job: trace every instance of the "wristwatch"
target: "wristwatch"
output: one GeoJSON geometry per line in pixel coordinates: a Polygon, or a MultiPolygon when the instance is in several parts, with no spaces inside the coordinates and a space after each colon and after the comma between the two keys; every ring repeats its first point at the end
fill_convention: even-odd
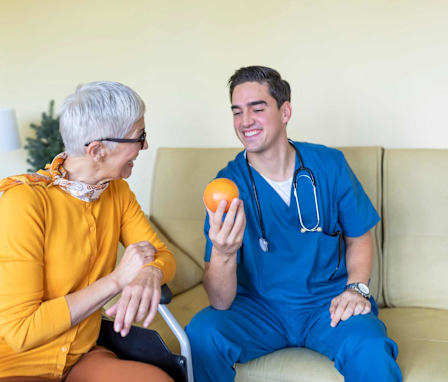
{"type": "Polygon", "coordinates": [[[367,299],[369,298],[370,292],[369,287],[365,284],[361,282],[354,282],[356,283],[351,283],[346,285],[344,289],[344,291],[350,289],[351,289],[355,291],[367,299]]]}

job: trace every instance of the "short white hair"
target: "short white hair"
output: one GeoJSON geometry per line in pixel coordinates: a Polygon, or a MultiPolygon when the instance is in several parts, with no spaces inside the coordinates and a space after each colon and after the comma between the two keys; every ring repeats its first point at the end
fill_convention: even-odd
{"type": "MultiPolygon", "coordinates": [[[[106,81],[100,81],[79,85],[75,92],[64,100],[60,114],[60,131],[65,147],[66,154],[74,156],[82,156],[85,152],[85,144],[105,138],[124,138],[129,134],[134,123],[144,116],[145,110],[145,104],[136,92],[121,83],[106,81]]],[[[117,142],[102,142],[111,151],[115,149],[117,142]]]]}

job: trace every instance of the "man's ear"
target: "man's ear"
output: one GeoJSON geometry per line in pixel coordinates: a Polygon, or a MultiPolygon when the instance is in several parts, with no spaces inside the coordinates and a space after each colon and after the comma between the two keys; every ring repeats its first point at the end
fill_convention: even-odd
{"type": "Polygon", "coordinates": [[[101,162],[104,159],[105,155],[105,148],[102,143],[98,141],[93,141],[95,142],[91,142],[85,149],[88,156],[89,155],[93,160],[97,162],[101,162]]]}
{"type": "Polygon", "coordinates": [[[292,110],[290,102],[286,101],[282,104],[282,105],[280,109],[281,113],[281,118],[283,123],[286,124],[287,124],[290,119],[292,115],[292,110]]]}

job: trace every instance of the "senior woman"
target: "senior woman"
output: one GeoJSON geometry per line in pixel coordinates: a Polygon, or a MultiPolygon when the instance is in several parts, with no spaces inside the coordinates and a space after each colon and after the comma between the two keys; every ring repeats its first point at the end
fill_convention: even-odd
{"type": "Polygon", "coordinates": [[[173,278],[175,270],[174,258],[152,229],[124,178],[131,176],[134,162],[141,150],[147,149],[144,115],[146,105],[134,91],[120,83],[108,82],[95,82],[81,86],[64,101],[60,118],[60,131],[67,151],[56,156],[49,167],[34,174],[14,176],[0,180],[0,191],[4,191],[0,204],[0,381],[24,381],[109,382],[126,380],[127,382],[172,381],[163,371],[151,365],[137,362],[120,360],[111,352],[95,345],[101,323],[101,307],[114,296],[121,292],[120,300],[107,312],[115,317],[114,330],[124,336],[128,335],[132,321],[143,321],[146,328],[155,316],[160,296],[160,286],[173,278]],[[117,246],[120,240],[126,248],[123,258],[115,269],[117,246]]]}

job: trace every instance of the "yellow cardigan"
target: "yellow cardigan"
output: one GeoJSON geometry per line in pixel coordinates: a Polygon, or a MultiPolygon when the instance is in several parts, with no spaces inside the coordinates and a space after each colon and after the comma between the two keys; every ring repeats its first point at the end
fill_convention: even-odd
{"type": "Polygon", "coordinates": [[[56,377],[61,375],[95,344],[99,331],[101,319],[101,310],[96,312],[72,328],[69,309],[64,296],[86,287],[113,270],[116,262],[117,246],[120,240],[124,246],[147,239],[157,248],[156,260],[152,263],[163,271],[163,283],[170,281],[175,274],[175,262],[173,256],[159,239],[148,222],[127,183],[123,180],[111,181],[109,186],[96,201],[90,203],[79,200],[55,186],[47,188],[39,185],[18,185],[5,192],[0,199],[0,377],[15,376],[35,376],[56,377]]]}

